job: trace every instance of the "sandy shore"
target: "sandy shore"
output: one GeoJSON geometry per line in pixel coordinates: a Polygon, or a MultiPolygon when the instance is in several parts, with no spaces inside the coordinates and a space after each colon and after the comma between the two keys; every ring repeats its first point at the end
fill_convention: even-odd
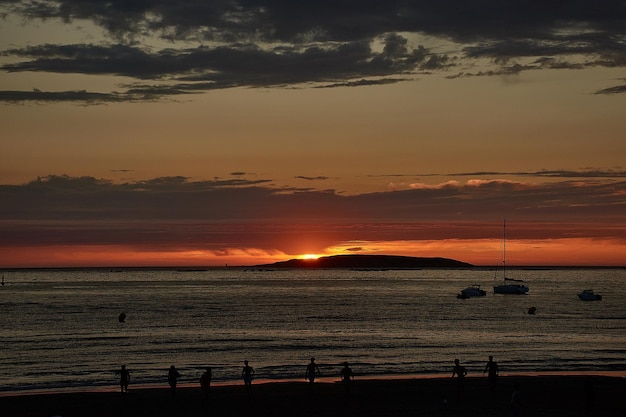
{"type": "Polygon", "coordinates": [[[615,417],[626,416],[626,380],[622,377],[596,376],[514,376],[500,377],[495,392],[491,394],[486,378],[470,377],[465,380],[462,399],[457,401],[457,383],[450,378],[430,378],[355,380],[348,397],[342,384],[331,382],[321,382],[311,386],[305,382],[254,383],[251,392],[247,393],[242,385],[212,386],[209,400],[205,403],[199,387],[179,387],[174,398],[167,388],[139,388],[131,386],[127,395],[111,390],[0,396],[0,415],[4,417],[23,416],[43,417],[100,416],[265,416],[269,417],[294,416],[357,416],[361,417],[446,416],[511,416],[511,396],[515,385],[519,386],[522,393],[522,416],[549,416],[553,417],[580,416],[615,417]]]}

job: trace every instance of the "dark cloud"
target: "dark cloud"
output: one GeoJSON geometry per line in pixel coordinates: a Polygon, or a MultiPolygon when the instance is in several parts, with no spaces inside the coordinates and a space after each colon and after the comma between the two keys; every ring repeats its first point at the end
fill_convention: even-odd
{"type": "Polygon", "coordinates": [[[77,73],[93,75],[111,74],[113,75],[128,76],[140,79],[158,79],[168,74],[174,74],[188,71],[189,65],[184,58],[188,55],[183,52],[176,52],[167,50],[152,54],[137,47],[118,44],[105,46],[101,45],[80,44],[76,45],[61,45],[46,44],[38,46],[6,50],[2,54],[6,56],[25,57],[31,60],[18,63],[5,65],[1,68],[8,72],[29,71],[67,73],[77,73]]]}
{"type": "MultiPolygon", "coordinates": [[[[225,46],[214,48],[201,47],[177,50],[168,49],[152,53],[135,46],[117,45],[106,46],[78,45],[44,45],[4,51],[2,55],[32,58],[30,60],[4,65],[2,69],[9,72],[27,71],[127,76],[143,81],[152,80],[156,82],[121,86],[126,91],[106,94],[82,92],[71,93],[17,92],[6,92],[0,95],[0,100],[9,101],[29,100],[50,101],[72,100],[81,101],[122,101],[149,100],[158,98],[240,86],[255,87],[285,86],[307,83],[325,83],[365,76],[373,79],[356,81],[351,85],[376,84],[386,84],[400,80],[381,80],[376,78],[410,71],[427,58],[423,50],[415,52],[393,46],[381,52],[374,52],[367,42],[356,41],[322,47],[315,46],[304,49],[293,47],[284,47],[268,50],[252,45],[225,46]]],[[[398,39],[394,38],[388,42],[397,43],[398,39]]]]}
{"type": "Polygon", "coordinates": [[[330,177],[324,176],[317,176],[313,177],[305,176],[297,176],[294,178],[298,179],[302,179],[310,181],[328,180],[329,178],[330,177]]]}
{"type": "Polygon", "coordinates": [[[529,39],[515,39],[497,40],[480,43],[475,46],[469,46],[463,49],[467,56],[473,58],[489,57],[504,62],[511,59],[517,59],[527,57],[540,57],[550,59],[557,56],[578,55],[606,58],[605,61],[596,60],[595,64],[613,67],[616,62],[622,63],[624,57],[618,55],[611,57],[613,52],[623,48],[623,40],[614,39],[610,37],[576,33],[572,35],[553,35],[529,39]]]}
{"type": "Polygon", "coordinates": [[[377,175],[374,177],[435,177],[439,176],[454,177],[482,177],[486,176],[495,177],[499,176],[532,177],[571,178],[626,178],[626,170],[620,169],[607,169],[588,168],[577,170],[550,170],[528,171],[516,171],[512,172],[502,171],[480,171],[462,172],[444,173],[446,174],[434,173],[404,174],[395,174],[377,175]]]}
{"type": "Polygon", "coordinates": [[[595,94],[602,94],[606,95],[619,94],[626,93],[626,84],[622,85],[620,85],[603,89],[597,91],[595,94]]]}
{"type": "Polygon", "coordinates": [[[349,252],[360,252],[364,250],[364,248],[362,247],[352,247],[344,249],[344,251],[349,252]]]}
{"type": "Polygon", "coordinates": [[[57,102],[66,102],[97,103],[107,103],[129,101],[134,101],[133,97],[128,94],[102,93],[90,92],[84,90],[80,91],[45,92],[34,88],[32,91],[0,91],[0,102],[46,102],[50,103],[57,102]]]}
{"type": "Polygon", "coordinates": [[[505,2],[494,0],[461,2],[449,0],[435,2],[402,0],[391,2],[383,0],[348,1],[308,0],[297,2],[286,0],[227,0],[216,2],[197,0],[175,1],[165,0],[119,1],[103,2],[99,0],[35,0],[27,2],[4,1],[16,12],[30,18],[59,19],[69,22],[81,19],[91,20],[117,36],[124,37],[156,32],[165,37],[176,39],[204,38],[233,40],[252,37],[293,43],[308,40],[329,40],[350,41],[396,32],[419,32],[446,37],[465,42],[507,38],[528,39],[552,36],[566,29],[586,33],[600,33],[623,30],[624,8],[623,2],[618,0],[582,1],[555,1],[551,2],[514,0],[505,2]]]}
{"type": "Polygon", "coordinates": [[[326,88],[349,87],[356,87],[369,86],[382,85],[393,84],[409,80],[407,79],[398,79],[400,78],[392,79],[387,79],[369,80],[363,79],[355,81],[350,81],[338,83],[334,83],[325,85],[317,86],[314,88],[326,88]]]}
{"type": "Polygon", "coordinates": [[[622,178],[626,177],[626,171],[622,170],[610,170],[590,169],[578,171],[566,170],[545,170],[528,173],[523,173],[523,175],[527,175],[551,177],[581,178],[622,178]]]}
{"type": "Polygon", "coordinates": [[[344,240],[391,240],[471,237],[465,228],[430,228],[425,235],[426,225],[477,224],[471,231],[472,238],[493,237],[492,230],[482,230],[482,226],[504,217],[513,218],[518,225],[529,224],[525,238],[559,238],[565,231],[529,227],[538,219],[558,225],[578,223],[576,231],[593,238],[595,233],[626,240],[623,229],[614,225],[626,224],[626,182],[590,178],[540,184],[530,184],[499,180],[474,180],[463,183],[449,183],[436,186],[417,186],[407,190],[343,196],[331,190],[321,191],[298,188],[274,188],[269,180],[248,181],[243,179],[196,181],[180,176],[118,184],[108,180],[88,177],[49,176],[21,185],[0,185],[0,224],[3,230],[0,246],[56,244],[123,245],[144,244],[170,246],[207,245],[214,249],[233,247],[262,247],[282,235],[285,243],[303,229],[331,237],[340,235],[344,240]]]}
{"type": "Polygon", "coordinates": [[[538,177],[569,178],[626,178],[626,171],[621,170],[582,169],[584,170],[550,170],[530,171],[508,172],[475,172],[447,174],[451,176],[491,176],[504,175],[538,177]]]}
{"type": "MultiPolygon", "coordinates": [[[[409,74],[444,70],[479,59],[491,60],[493,68],[473,73],[465,71],[451,77],[504,75],[529,70],[560,68],[580,69],[594,66],[625,67],[626,9],[623,0],[577,1],[436,1],[380,0],[352,1],[229,0],[210,2],[199,0],[174,1],[168,0],[115,1],[85,0],[34,0],[28,2],[5,0],[0,3],[7,14],[23,18],[54,20],[67,24],[88,20],[103,28],[110,35],[109,44],[45,45],[12,48],[1,53],[12,60],[1,68],[5,71],[30,71],[124,76],[143,81],[142,85],[126,86],[120,93],[72,92],[25,92],[7,91],[0,95],[1,101],[94,101],[107,102],[146,100],[233,87],[275,87],[308,84],[325,87],[375,85],[414,79],[409,74]],[[412,34],[449,41],[457,45],[455,52],[437,53],[422,45],[411,45],[409,38],[412,34]],[[171,47],[159,50],[150,49],[143,41],[156,38],[171,41],[171,47]]],[[[601,90],[597,94],[616,94],[624,92],[622,85],[601,90]]]]}

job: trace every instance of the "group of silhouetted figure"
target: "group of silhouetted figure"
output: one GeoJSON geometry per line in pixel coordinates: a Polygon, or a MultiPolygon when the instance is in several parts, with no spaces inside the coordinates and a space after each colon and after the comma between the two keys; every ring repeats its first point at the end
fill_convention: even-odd
{"type": "MultiPolygon", "coordinates": [[[[203,393],[205,401],[208,401],[211,385],[211,381],[213,378],[213,371],[208,365],[200,377],[200,387],[203,393]]],[[[176,398],[176,386],[181,375],[173,364],[167,372],[167,382],[170,387],[170,391],[172,398],[176,398]]],[[[120,389],[122,393],[128,393],[128,385],[130,382],[130,371],[126,368],[126,364],[122,366],[115,374],[120,376],[120,389]]],[[[254,369],[248,365],[248,361],[245,361],[244,371],[248,368],[251,370],[250,375],[254,375],[254,369]]],[[[244,378],[246,382],[246,388],[252,381],[251,376],[248,381],[244,378]]]]}
{"type": "MultiPolygon", "coordinates": [[[[488,373],[488,380],[491,393],[495,391],[496,384],[499,372],[498,364],[493,360],[493,356],[489,356],[489,359],[484,369],[482,374],[488,373]]],[[[459,384],[462,384],[467,373],[466,368],[461,365],[459,359],[455,359],[455,364],[453,370],[452,377],[457,376],[459,384]]]]}
{"type": "MultiPolygon", "coordinates": [[[[350,367],[348,362],[344,362],[343,367],[340,372],[341,382],[344,384],[346,396],[349,396],[352,384],[354,380],[354,373],[350,367]]],[[[316,377],[321,376],[321,372],[318,366],[315,362],[315,358],[311,358],[310,362],[307,366],[305,374],[305,378],[309,381],[310,385],[314,383],[316,377]]]]}
{"type": "MultiPolygon", "coordinates": [[[[457,402],[462,402],[464,394],[464,384],[465,378],[468,372],[466,368],[460,364],[460,360],[455,358],[452,374],[452,378],[457,377],[457,402]]],[[[493,360],[493,356],[489,356],[489,359],[483,371],[483,376],[486,372],[488,375],[488,380],[491,396],[495,391],[496,385],[499,373],[498,364],[493,360]]]]}
{"type": "MultiPolygon", "coordinates": [[[[465,379],[468,373],[467,369],[461,364],[459,359],[455,359],[451,377],[456,379],[456,399],[458,404],[463,403],[465,379]]],[[[499,374],[498,364],[493,359],[491,355],[482,373],[487,375],[490,393],[492,397],[495,391],[499,374]]],[[[350,396],[351,389],[354,379],[354,374],[348,363],[344,362],[340,374],[341,382],[345,389],[346,399],[350,396]]],[[[212,367],[206,367],[199,380],[204,400],[208,402],[212,378],[212,367]]],[[[247,393],[250,393],[255,373],[254,369],[246,359],[241,372],[242,379],[247,393]]],[[[319,366],[315,363],[315,358],[311,358],[309,363],[306,367],[305,378],[310,384],[314,384],[316,378],[322,375],[319,366]]],[[[521,415],[521,392],[519,386],[515,384],[511,399],[511,409],[513,417],[521,415]]],[[[175,398],[178,379],[181,375],[173,364],[168,370],[167,377],[172,397],[175,398]]],[[[130,380],[130,372],[124,364],[116,373],[120,376],[120,388],[122,393],[127,393],[130,380]]]]}
{"type": "MultiPolygon", "coordinates": [[[[255,369],[249,364],[248,360],[245,360],[241,375],[247,393],[251,392],[252,382],[255,376],[255,369]]],[[[351,386],[354,379],[354,374],[349,366],[348,362],[344,362],[344,366],[340,372],[341,380],[345,387],[346,395],[349,395],[351,386]]],[[[208,366],[200,378],[200,387],[204,394],[204,398],[208,401],[212,378],[212,368],[208,366]]],[[[172,397],[176,397],[176,392],[177,382],[181,375],[173,364],[168,371],[167,377],[172,397]]],[[[115,374],[120,376],[120,388],[122,393],[127,393],[130,380],[130,373],[126,365],[122,365],[120,370],[116,371],[115,374]]],[[[305,377],[312,385],[317,377],[322,375],[318,366],[315,362],[315,358],[311,358],[310,362],[306,368],[305,377]]]]}
{"type": "MultiPolygon", "coordinates": [[[[494,396],[499,375],[499,368],[497,363],[493,360],[493,356],[490,355],[488,360],[482,373],[483,375],[487,374],[490,394],[492,398],[494,396]]],[[[464,383],[467,373],[467,369],[461,365],[459,359],[455,359],[452,374],[452,378],[457,378],[457,393],[457,403],[462,403],[464,399],[464,383]]],[[[512,416],[516,417],[521,416],[522,402],[522,394],[519,385],[515,383],[511,397],[510,405],[512,416]]]]}

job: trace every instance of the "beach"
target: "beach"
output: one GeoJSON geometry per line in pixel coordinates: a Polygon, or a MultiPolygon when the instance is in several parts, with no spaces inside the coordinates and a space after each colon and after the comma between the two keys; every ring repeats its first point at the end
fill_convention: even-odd
{"type": "Polygon", "coordinates": [[[173,396],[166,384],[155,387],[130,387],[128,393],[117,392],[114,388],[89,391],[57,392],[30,394],[18,394],[4,393],[0,400],[0,414],[4,417],[30,416],[34,417],[113,416],[275,416],[358,416],[362,417],[419,416],[512,416],[511,397],[516,385],[521,393],[520,416],[590,416],[613,417],[626,416],[626,381],[623,377],[579,375],[549,375],[545,376],[501,376],[492,394],[485,377],[469,377],[464,380],[461,399],[457,398],[457,380],[449,377],[425,378],[355,379],[348,396],[343,385],[337,381],[309,383],[304,381],[254,382],[251,390],[248,394],[242,384],[219,385],[211,387],[209,399],[205,401],[199,386],[181,386],[173,396]]]}

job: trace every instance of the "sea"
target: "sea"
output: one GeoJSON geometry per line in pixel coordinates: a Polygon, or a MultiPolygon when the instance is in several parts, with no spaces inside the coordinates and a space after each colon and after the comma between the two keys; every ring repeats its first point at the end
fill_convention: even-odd
{"type": "Polygon", "coordinates": [[[181,374],[180,383],[197,384],[202,371],[210,365],[216,383],[239,383],[244,359],[249,361],[259,380],[304,380],[305,367],[313,356],[325,378],[337,378],[343,363],[348,361],[357,378],[450,375],[455,357],[474,375],[481,375],[489,355],[493,355],[503,374],[554,372],[626,372],[626,269],[510,269],[510,277],[524,280],[531,290],[525,295],[493,295],[494,272],[488,268],[391,270],[221,268],[204,270],[152,269],[76,269],[12,270],[4,272],[4,284],[0,288],[0,351],[3,359],[0,369],[0,393],[40,390],[116,388],[119,380],[115,373],[124,364],[131,372],[131,385],[166,385],[168,368],[174,364],[181,374]],[[477,283],[488,292],[483,298],[457,299],[459,290],[477,283]],[[580,301],[576,294],[590,288],[603,295],[602,301],[580,301]]]}

